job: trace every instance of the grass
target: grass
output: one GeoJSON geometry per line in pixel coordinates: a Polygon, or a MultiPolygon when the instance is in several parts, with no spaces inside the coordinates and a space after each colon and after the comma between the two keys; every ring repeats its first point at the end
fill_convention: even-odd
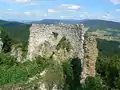
{"type": "Polygon", "coordinates": [[[25,63],[19,63],[15,62],[16,61],[12,60],[9,61],[10,58],[7,58],[2,56],[1,62],[3,63],[0,63],[0,87],[1,85],[10,84],[14,84],[23,83],[25,82],[30,78],[34,76],[39,73],[46,68],[48,64],[46,59],[42,58],[36,59],[38,60],[23,62],[25,63]],[[6,63],[6,61],[8,61],[11,63],[6,63]],[[44,63],[41,61],[45,61],[44,63]],[[12,63],[13,61],[14,61],[14,63],[12,63]],[[38,61],[39,59],[39,63],[38,61]],[[7,59],[4,59],[5,58],[7,59]]]}
{"type": "Polygon", "coordinates": [[[12,84],[21,83],[27,81],[28,79],[29,78],[37,74],[37,73],[41,73],[39,72],[43,70],[42,69],[39,64],[38,64],[35,62],[27,62],[22,64],[16,65],[15,65],[11,67],[7,65],[0,65],[0,85],[8,84],[8,83],[12,84]]]}

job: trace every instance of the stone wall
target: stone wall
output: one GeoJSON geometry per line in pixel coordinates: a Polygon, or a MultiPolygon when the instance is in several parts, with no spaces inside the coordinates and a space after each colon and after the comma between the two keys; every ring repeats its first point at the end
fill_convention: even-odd
{"type": "Polygon", "coordinates": [[[39,55],[43,57],[50,57],[52,56],[55,61],[56,59],[59,63],[59,61],[75,57],[79,57],[82,61],[84,57],[84,48],[83,50],[84,36],[83,25],[79,25],[65,24],[59,24],[55,25],[49,24],[51,25],[39,24],[33,24],[30,29],[30,33],[28,49],[28,53],[27,58],[31,60],[34,58],[39,55]],[[60,41],[64,36],[68,42],[69,41],[71,45],[70,45],[71,47],[69,51],[65,50],[69,47],[67,45],[66,48],[59,48],[61,49],[57,50],[57,45],[59,45],[60,41]]]}
{"type": "Polygon", "coordinates": [[[98,55],[97,42],[95,37],[93,36],[87,36],[86,38],[85,36],[84,47],[84,62],[83,71],[81,77],[82,78],[81,82],[85,82],[83,81],[85,80],[87,76],[91,76],[94,77],[96,73],[95,66],[96,68],[95,64],[96,66],[96,62],[98,55]]]}
{"type": "Polygon", "coordinates": [[[81,82],[83,83],[86,77],[89,76],[95,76],[95,67],[96,59],[98,54],[97,47],[97,43],[94,37],[88,37],[84,39],[85,32],[84,31],[84,27],[81,23],[80,25],[76,24],[77,25],[69,24],[58,24],[54,25],[52,24],[48,25],[42,24],[33,24],[30,29],[30,33],[29,40],[28,50],[27,59],[32,60],[39,55],[43,57],[50,58],[51,58],[54,60],[55,60],[60,63],[65,61],[66,60],[71,58],[73,59],[75,58],[79,58],[81,61],[82,69],[81,82]],[[61,42],[63,46],[60,46],[61,44],[61,42]],[[59,45],[59,49],[58,48],[59,45]]]}
{"type": "MultiPolygon", "coordinates": [[[[69,59],[73,59],[78,58],[81,60],[81,64],[82,72],[80,77],[81,79],[81,83],[85,83],[84,82],[87,76],[91,76],[94,77],[95,75],[95,65],[98,54],[97,45],[96,39],[93,37],[85,37],[84,27],[81,23],[80,25],[76,24],[77,25],[69,24],[57,24],[53,25],[53,24],[48,25],[42,24],[33,24],[30,28],[29,42],[28,47],[27,58],[26,60],[23,56],[22,48],[20,46],[22,45],[14,45],[12,46],[11,55],[16,57],[17,59],[17,61],[21,62],[27,60],[31,60],[31,61],[35,59],[35,57],[39,56],[46,58],[51,58],[57,62],[59,63],[57,64],[64,62],[69,59]]],[[[44,77],[43,77],[40,82],[39,85],[39,90],[50,90],[45,87],[47,87],[47,83],[45,82],[43,82],[44,77]]],[[[56,83],[53,83],[53,86],[51,90],[62,90],[61,88],[59,89],[56,87],[60,86],[56,83]]],[[[0,52],[1,52],[3,44],[0,38],[0,52]]],[[[51,72],[49,73],[48,74],[49,69],[48,71],[42,71],[46,73],[44,74],[50,76],[51,72]]],[[[62,79],[64,83],[64,79],[62,77],[62,79]]],[[[31,79],[34,79],[35,75],[34,77],[31,79]]],[[[32,90],[31,88],[30,90],[32,90]]]]}
{"type": "Polygon", "coordinates": [[[11,54],[10,52],[11,56],[14,56],[17,60],[17,62],[22,62],[23,60],[22,52],[23,54],[22,49],[22,48],[17,45],[13,45],[11,48],[11,54]]]}
{"type": "MultiPolygon", "coordinates": [[[[2,52],[3,44],[2,39],[0,36],[0,53],[2,52]]],[[[1,32],[2,33],[0,30],[0,35],[1,36],[1,32]]]]}

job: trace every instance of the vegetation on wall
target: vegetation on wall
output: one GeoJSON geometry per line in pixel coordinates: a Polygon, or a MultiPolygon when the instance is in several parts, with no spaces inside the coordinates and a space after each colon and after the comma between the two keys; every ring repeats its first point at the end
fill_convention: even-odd
{"type": "Polygon", "coordinates": [[[61,49],[66,49],[68,53],[72,47],[68,39],[67,40],[65,36],[63,37],[62,38],[59,42],[56,48],[58,51],[61,47],[61,49]]]}
{"type": "Polygon", "coordinates": [[[69,60],[66,62],[64,62],[62,66],[63,68],[64,75],[66,76],[65,81],[64,90],[80,90],[81,88],[80,81],[80,77],[82,69],[81,68],[81,60],[79,58],[76,58],[69,60]]]}
{"type": "Polygon", "coordinates": [[[99,54],[96,64],[96,76],[94,77],[87,77],[85,81],[85,84],[79,85],[81,84],[76,84],[79,86],[77,86],[74,84],[78,81],[73,82],[75,81],[73,81],[75,77],[73,75],[73,69],[70,67],[74,67],[70,65],[72,64],[67,63],[65,66],[69,69],[65,70],[68,71],[68,76],[66,77],[70,79],[68,79],[68,84],[66,81],[66,86],[64,86],[68,88],[64,90],[73,90],[74,87],[74,90],[120,90],[120,46],[119,48],[120,42],[113,41],[109,41],[100,39],[97,39],[98,45],[99,54]],[[69,64],[69,68],[67,67],[69,64]]]}

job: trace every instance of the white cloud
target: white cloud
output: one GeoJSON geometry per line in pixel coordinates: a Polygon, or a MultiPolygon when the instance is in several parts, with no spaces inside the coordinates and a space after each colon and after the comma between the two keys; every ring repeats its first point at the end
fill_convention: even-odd
{"type": "Polygon", "coordinates": [[[67,4],[63,4],[60,6],[62,9],[69,10],[79,10],[80,8],[80,6],[79,5],[67,4]]]}
{"type": "Polygon", "coordinates": [[[16,3],[24,4],[29,6],[33,6],[39,4],[34,0],[12,0],[16,3]]]}
{"type": "Polygon", "coordinates": [[[16,2],[21,3],[27,3],[32,1],[30,0],[15,0],[16,2]]]}
{"type": "Polygon", "coordinates": [[[84,15],[80,15],[81,20],[82,19],[84,19],[88,16],[84,15]]]}
{"type": "Polygon", "coordinates": [[[111,14],[107,12],[106,11],[105,16],[111,16],[111,14]]]}
{"type": "Polygon", "coordinates": [[[80,15],[81,18],[86,16],[84,15],[80,15]]]}
{"type": "Polygon", "coordinates": [[[80,18],[83,19],[87,18],[91,15],[87,12],[80,12],[79,15],[80,18]]]}
{"type": "Polygon", "coordinates": [[[104,15],[103,14],[102,18],[106,19],[110,18],[108,16],[104,15]]]}
{"type": "Polygon", "coordinates": [[[53,9],[48,9],[49,14],[50,13],[53,13],[57,11],[53,9]]]}
{"type": "Polygon", "coordinates": [[[116,9],[117,12],[120,12],[120,9],[116,9]]]}
{"type": "Polygon", "coordinates": [[[11,11],[13,9],[9,8],[8,10],[11,11]]]}
{"type": "Polygon", "coordinates": [[[120,0],[110,0],[110,2],[112,2],[114,4],[120,4],[120,0]]]}
{"type": "MultiPolygon", "coordinates": [[[[7,11],[0,11],[0,17],[2,17],[3,19],[11,19],[12,20],[12,19],[16,19],[16,20],[39,20],[40,18],[44,18],[45,17],[46,18],[47,16],[46,17],[44,16],[45,15],[45,12],[44,11],[40,11],[40,10],[31,10],[31,11],[8,11],[8,10],[7,11]],[[7,17],[7,18],[6,18],[7,17]]],[[[48,15],[46,14],[46,15],[48,15]]]]}
{"type": "Polygon", "coordinates": [[[32,13],[30,12],[24,12],[25,15],[30,15],[32,13]]]}
{"type": "Polygon", "coordinates": [[[37,5],[37,3],[33,2],[25,4],[31,6],[37,5]]]}
{"type": "Polygon", "coordinates": [[[60,16],[61,19],[68,19],[74,17],[72,16],[60,16]]]}
{"type": "Polygon", "coordinates": [[[114,19],[114,18],[110,13],[106,12],[105,14],[101,16],[103,19],[114,19]]]}
{"type": "Polygon", "coordinates": [[[44,15],[46,18],[47,14],[47,13],[45,13],[44,15]]]}

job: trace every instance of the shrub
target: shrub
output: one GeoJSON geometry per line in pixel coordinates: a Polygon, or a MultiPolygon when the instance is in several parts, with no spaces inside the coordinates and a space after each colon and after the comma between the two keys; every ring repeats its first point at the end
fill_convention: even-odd
{"type": "Polygon", "coordinates": [[[68,39],[65,38],[67,37],[62,37],[62,38],[59,42],[56,48],[58,51],[61,47],[61,49],[65,49],[69,52],[72,47],[68,39]]]}
{"type": "Polygon", "coordinates": [[[108,90],[108,89],[111,90],[119,90],[120,88],[120,79],[119,81],[120,75],[120,48],[118,47],[120,43],[118,42],[113,41],[101,40],[98,39],[98,46],[99,54],[96,64],[96,71],[100,76],[103,81],[104,84],[107,89],[108,90]],[[102,52],[101,50],[102,48],[102,52]]]}
{"type": "Polygon", "coordinates": [[[1,36],[3,44],[3,49],[2,47],[3,51],[4,52],[6,53],[11,51],[12,41],[12,40],[6,32],[2,29],[1,32],[1,36]]]}
{"type": "Polygon", "coordinates": [[[48,60],[41,57],[36,58],[36,60],[31,61],[27,61],[23,63],[17,63],[15,58],[12,57],[8,54],[0,54],[0,85],[11,84],[17,84],[22,83],[22,84],[24,83],[30,78],[36,75],[37,74],[38,74],[46,68],[49,64],[47,61],[48,60]]]}
{"type": "Polygon", "coordinates": [[[83,87],[83,90],[104,90],[102,82],[102,79],[99,77],[90,77],[90,76],[86,78],[85,83],[83,87]]]}
{"type": "Polygon", "coordinates": [[[16,58],[15,58],[8,53],[0,53],[0,66],[1,64],[5,64],[11,66],[12,66],[17,63],[16,60],[16,58]]]}
{"type": "Polygon", "coordinates": [[[66,77],[65,83],[64,90],[81,90],[80,78],[81,72],[81,60],[78,58],[75,58],[71,59],[66,61],[68,62],[64,62],[62,65],[64,74],[65,74],[65,79],[66,77]]]}

